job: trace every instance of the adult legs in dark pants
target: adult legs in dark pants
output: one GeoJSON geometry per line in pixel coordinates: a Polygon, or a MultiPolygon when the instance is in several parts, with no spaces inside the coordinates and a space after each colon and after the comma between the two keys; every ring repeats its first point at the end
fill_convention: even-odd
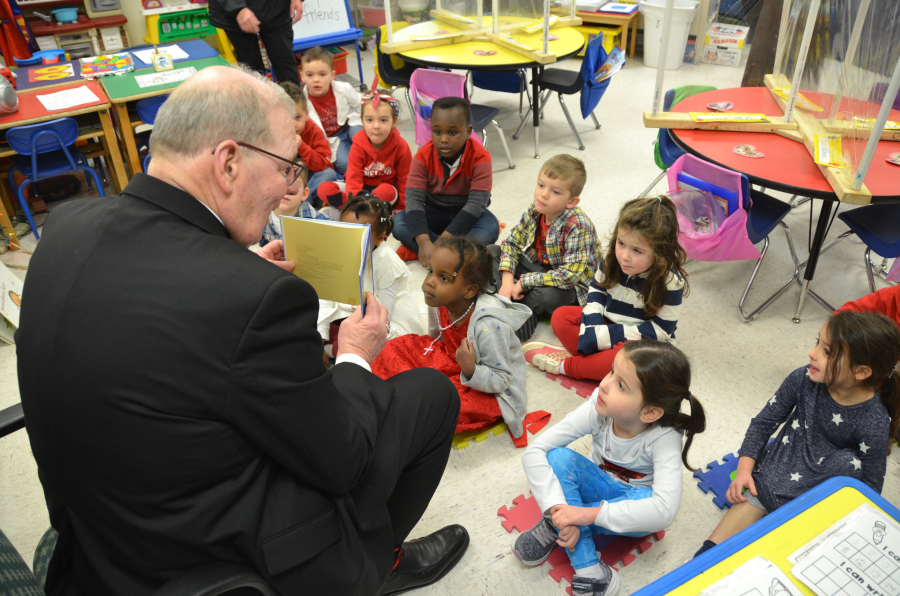
{"type": "MultiPolygon", "coordinates": [[[[557,309],[577,302],[577,292],[575,288],[563,289],[552,286],[541,286],[528,289],[520,301],[532,310],[532,317],[516,332],[521,342],[527,341],[533,333],[537,323],[538,315],[546,313],[551,314],[557,309]]],[[[538,263],[534,263],[523,257],[520,257],[514,273],[516,279],[526,273],[546,273],[550,270],[538,263]]],[[[502,284],[502,274],[499,269],[502,256],[501,245],[490,245],[488,249],[493,259],[494,274],[498,289],[502,284]]]]}
{"type": "MultiPolygon", "coordinates": [[[[387,380],[394,388],[394,396],[390,407],[384,416],[375,446],[372,460],[363,481],[384,499],[391,519],[395,546],[403,545],[397,566],[380,593],[389,594],[431,583],[448,571],[462,556],[468,544],[468,535],[461,526],[449,526],[425,538],[403,543],[425,511],[441,479],[447,462],[460,409],[459,395],[448,378],[433,369],[419,368],[395,376],[387,380]],[[427,395],[423,398],[421,387],[429,387],[427,395]],[[437,555],[445,558],[436,562],[437,555]]],[[[336,375],[334,383],[340,385],[341,377],[336,375]]]]}
{"type": "MultiPolygon", "coordinates": [[[[489,210],[485,210],[482,215],[464,236],[478,240],[486,245],[493,244],[498,239],[500,230],[498,219],[489,210]]],[[[439,236],[455,218],[458,212],[439,208],[425,204],[425,210],[430,239],[435,242],[439,236]]],[[[418,254],[418,244],[409,229],[406,220],[406,211],[401,211],[394,216],[394,223],[393,234],[407,249],[418,254]]]]}
{"type": "MultiPolygon", "coordinates": [[[[293,32],[290,18],[286,18],[282,24],[264,31],[260,31],[259,36],[263,43],[276,78],[278,82],[291,81],[300,86],[300,80],[296,62],[293,51],[293,32]]],[[[251,34],[240,31],[226,31],[228,37],[234,47],[235,56],[239,62],[246,64],[252,69],[262,74],[266,72],[263,63],[256,34],[251,34]]]]}

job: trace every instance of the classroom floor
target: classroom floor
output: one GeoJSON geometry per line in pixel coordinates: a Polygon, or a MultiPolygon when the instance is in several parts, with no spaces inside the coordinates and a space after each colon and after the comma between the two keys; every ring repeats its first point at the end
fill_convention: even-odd
{"type": "MultiPolygon", "coordinates": [[[[688,265],[691,294],[685,300],[677,333],[678,345],[690,358],[694,367],[692,390],[707,410],[708,430],[696,438],[689,461],[700,467],[738,449],[749,422],[790,371],[807,363],[807,355],[828,313],[813,300],[807,301],[800,325],[791,322],[800,291],[792,289],[751,324],[742,323],[736,306],[754,265],[751,261],[720,263],[693,262],[688,265]]],[[[488,148],[494,159],[494,186],[491,209],[510,230],[530,202],[542,161],[558,153],[569,153],[585,161],[589,174],[580,205],[594,221],[605,245],[621,204],[638,194],[660,173],[652,158],[656,130],[643,128],[642,112],[650,109],[657,70],[643,66],[639,54],[614,79],[595,112],[603,128],[595,130],[591,121],[576,120],[587,150],[579,151],[556,98],[549,103],[541,129],[541,159],[535,159],[530,125],[516,142],[510,137],[519,123],[517,96],[477,90],[472,101],[501,107],[500,119],[517,167],[510,171],[494,130],[489,130],[488,148]]],[[[520,462],[521,453],[505,434],[451,453],[444,479],[412,537],[422,536],[453,522],[465,525],[471,536],[471,545],[459,565],[438,584],[415,593],[423,595],[563,595],[566,589],[548,576],[549,566],[526,568],[511,553],[512,536],[502,529],[496,510],[529,490],[520,462]]],[[[37,541],[48,526],[46,508],[25,432],[19,432],[0,441],[0,526],[30,564],[37,541]]],[[[634,592],[687,561],[723,515],[700,490],[686,469],[680,513],[664,539],[622,570],[620,596],[634,592]]],[[[864,246],[852,236],[820,260],[814,288],[835,306],[868,293],[863,265],[864,246]]],[[[530,366],[527,375],[529,410],[549,410],[554,425],[585,400],[530,366]]],[[[793,270],[783,233],[774,231],[770,249],[748,301],[754,306],[785,282],[793,270]]],[[[724,88],[740,86],[743,68],[684,64],[679,70],[666,72],[665,89],[687,84],[706,84],[724,88]]],[[[14,346],[0,346],[0,409],[19,402],[14,346]]],[[[802,259],[806,252],[810,204],[796,208],[786,219],[802,259]]],[[[889,459],[883,495],[891,502],[900,504],[900,450],[895,449],[889,459]]],[[[415,150],[412,122],[402,101],[401,133],[415,150]]],[[[28,254],[9,252],[0,259],[15,266],[27,266],[28,254]]],[[[410,285],[416,295],[424,277],[423,268],[414,261],[410,285]]],[[[554,341],[550,326],[541,324],[533,339],[554,341]]],[[[372,51],[364,53],[366,81],[372,83],[372,51]]],[[[847,228],[836,219],[828,238],[833,238],[847,228]]],[[[582,438],[574,446],[586,455],[589,441],[582,438]]],[[[25,248],[34,248],[33,234],[21,239],[25,248]]],[[[581,61],[569,60],[562,67],[577,70],[581,61]]],[[[577,96],[567,102],[574,114],[579,109],[577,96]]]]}

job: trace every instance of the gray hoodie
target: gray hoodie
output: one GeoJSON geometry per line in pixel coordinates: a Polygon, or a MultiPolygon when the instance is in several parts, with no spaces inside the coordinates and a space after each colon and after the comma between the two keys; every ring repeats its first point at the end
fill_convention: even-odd
{"type": "MultiPolygon", "coordinates": [[[[525,385],[526,365],[520,342],[515,333],[532,315],[532,311],[524,304],[513,302],[499,295],[481,294],[477,299],[468,326],[467,336],[474,348],[476,360],[475,371],[471,379],[461,372],[461,381],[463,385],[497,396],[502,415],[513,436],[519,438],[523,431],[522,424],[527,412],[527,398],[525,385]]],[[[429,335],[437,338],[439,331],[438,308],[431,307],[429,311],[429,335]]]]}

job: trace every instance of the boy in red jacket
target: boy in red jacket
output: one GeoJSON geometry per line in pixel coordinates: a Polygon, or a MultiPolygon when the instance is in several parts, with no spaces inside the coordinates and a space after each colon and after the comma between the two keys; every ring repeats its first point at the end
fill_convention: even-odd
{"type": "Polygon", "coordinates": [[[331,162],[331,148],[324,133],[314,122],[310,122],[307,104],[307,99],[301,88],[293,82],[288,81],[280,83],[282,87],[295,103],[295,117],[294,124],[298,147],[298,155],[305,165],[308,171],[308,180],[307,187],[316,209],[322,205],[316,201],[318,187],[323,183],[334,181],[338,178],[331,162]]]}
{"type": "Polygon", "coordinates": [[[836,310],[836,312],[844,311],[867,312],[876,312],[884,314],[896,322],[900,327],[900,285],[887,287],[865,296],[857,300],[848,302],[836,310]]]}
{"type": "Polygon", "coordinates": [[[344,189],[340,184],[332,182],[320,186],[318,195],[321,200],[335,208],[341,208],[346,202],[348,197],[365,190],[377,196],[382,200],[392,205],[394,213],[404,209],[407,179],[412,158],[408,144],[401,136],[395,125],[399,116],[399,104],[389,95],[370,93],[363,96],[361,109],[363,129],[354,136],[348,159],[347,171],[344,177],[344,189]]]}

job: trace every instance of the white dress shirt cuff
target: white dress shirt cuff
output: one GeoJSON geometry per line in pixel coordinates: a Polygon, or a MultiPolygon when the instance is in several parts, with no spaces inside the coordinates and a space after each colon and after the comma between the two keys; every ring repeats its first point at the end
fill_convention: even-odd
{"type": "Polygon", "coordinates": [[[342,354],[336,358],[335,365],[339,364],[343,362],[348,362],[356,364],[371,372],[371,368],[369,364],[361,357],[355,354],[342,354]]]}

